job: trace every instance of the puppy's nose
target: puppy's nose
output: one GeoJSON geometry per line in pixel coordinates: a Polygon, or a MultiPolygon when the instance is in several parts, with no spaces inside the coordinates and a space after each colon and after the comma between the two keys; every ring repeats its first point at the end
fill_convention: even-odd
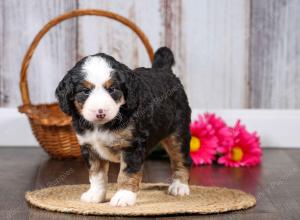
{"type": "Polygon", "coordinates": [[[103,109],[99,109],[98,112],[99,113],[95,116],[99,119],[101,119],[105,118],[106,115],[105,114],[103,109]]]}

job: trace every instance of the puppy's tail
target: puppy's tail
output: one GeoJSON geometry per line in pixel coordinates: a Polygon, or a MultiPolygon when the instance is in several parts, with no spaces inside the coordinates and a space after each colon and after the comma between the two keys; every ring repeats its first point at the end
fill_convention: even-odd
{"type": "Polygon", "coordinates": [[[155,52],[154,56],[154,60],[152,66],[154,68],[171,68],[175,63],[174,56],[172,52],[169,48],[165,47],[161,47],[155,52]]]}

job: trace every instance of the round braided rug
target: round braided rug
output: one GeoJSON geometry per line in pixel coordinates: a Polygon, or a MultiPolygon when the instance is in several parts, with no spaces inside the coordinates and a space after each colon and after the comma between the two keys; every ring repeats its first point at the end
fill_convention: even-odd
{"type": "Polygon", "coordinates": [[[139,192],[136,205],[129,207],[113,207],[108,204],[110,199],[116,191],[116,184],[108,184],[107,200],[103,203],[85,203],[80,201],[80,195],[90,187],[87,185],[68,185],[51,187],[26,193],[26,200],[33,205],[44,209],[53,211],[78,214],[89,215],[140,216],[148,216],[175,214],[182,214],[187,213],[199,214],[218,213],[249,208],[255,205],[256,203],[254,196],[238,190],[216,187],[190,186],[191,192],[189,196],[175,197],[167,194],[168,185],[159,183],[160,184],[150,184],[142,183],[140,192],[139,192]]]}

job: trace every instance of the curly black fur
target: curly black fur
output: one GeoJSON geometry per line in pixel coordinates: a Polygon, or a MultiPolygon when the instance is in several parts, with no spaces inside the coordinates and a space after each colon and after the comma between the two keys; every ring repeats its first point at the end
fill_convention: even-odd
{"type": "Polygon", "coordinates": [[[82,158],[83,156],[84,161],[88,168],[92,167],[91,166],[89,159],[90,155],[89,156],[90,152],[89,154],[89,148],[91,148],[91,146],[87,144],[80,146],[81,152],[82,158]]]}
{"type": "Polygon", "coordinates": [[[162,47],[158,49],[154,55],[154,60],[152,66],[152,68],[166,68],[170,69],[175,63],[174,57],[172,52],[166,47],[162,47]]]}
{"type": "Polygon", "coordinates": [[[132,70],[112,57],[102,53],[97,54],[92,56],[100,56],[106,59],[114,70],[111,76],[113,80],[115,88],[123,93],[126,103],[121,106],[118,116],[107,124],[97,127],[84,119],[79,113],[74,105],[74,100],[78,99],[78,94],[81,90],[80,81],[84,80],[84,75],[81,70],[81,66],[84,62],[85,58],[76,64],[74,68],[70,70],[60,83],[56,90],[56,94],[61,108],[65,113],[72,116],[74,127],[77,133],[82,134],[87,130],[98,129],[106,129],[110,130],[121,129],[130,124],[134,126],[133,137],[130,147],[122,149],[123,156],[127,165],[126,171],[130,173],[136,172],[140,170],[146,155],[157,143],[171,134],[176,134],[186,157],[189,155],[189,145],[190,137],[189,128],[191,112],[186,94],[180,81],[172,72],[171,67],[175,62],[172,52],[168,48],[164,47],[158,50],[155,54],[152,68],[139,68],[132,70]]]}

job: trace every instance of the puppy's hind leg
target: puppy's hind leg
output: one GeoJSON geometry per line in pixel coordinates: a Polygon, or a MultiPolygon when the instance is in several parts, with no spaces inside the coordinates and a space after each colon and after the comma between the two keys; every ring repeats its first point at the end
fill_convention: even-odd
{"type": "Polygon", "coordinates": [[[188,184],[189,177],[189,173],[187,167],[185,166],[185,162],[186,158],[183,149],[184,148],[187,141],[186,140],[182,140],[183,138],[182,136],[178,136],[178,134],[174,133],[167,138],[165,139],[161,142],[164,148],[167,152],[170,158],[171,167],[172,173],[172,182],[168,189],[168,193],[172,195],[177,196],[189,195],[190,192],[188,184]]]}

